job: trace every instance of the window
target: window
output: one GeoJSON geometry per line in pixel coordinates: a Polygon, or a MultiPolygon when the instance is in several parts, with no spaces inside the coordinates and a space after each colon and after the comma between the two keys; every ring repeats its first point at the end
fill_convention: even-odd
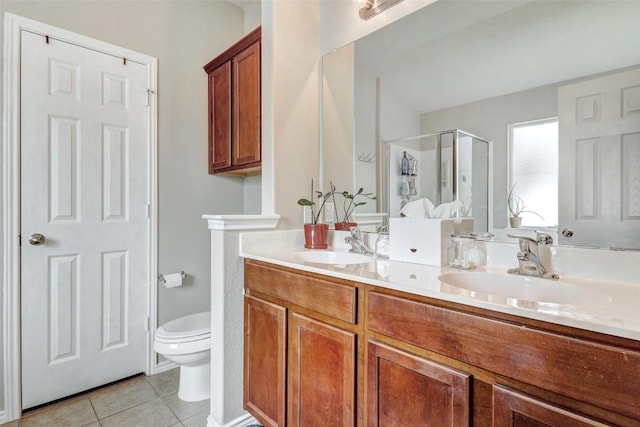
{"type": "Polygon", "coordinates": [[[521,214],[523,226],[538,227],[548,227],[557,226],[558,222],[558,122],[557,118],[547,119],[513,124],[509,126],[509,189],[513,188],[513,194],[519,197],[522,201],[525,211],[521,214]]]}

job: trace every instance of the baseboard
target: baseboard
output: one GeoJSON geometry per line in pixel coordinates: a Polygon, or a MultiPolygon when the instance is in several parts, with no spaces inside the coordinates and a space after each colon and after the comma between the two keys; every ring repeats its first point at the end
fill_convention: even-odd
{"type": "Polygon", "coordinates": [[[230,422],[223,425],[218,424],[213,418],[209,415],[207,419],[207,427],[245,427],[253,424],[260,425],[260,423],[251,415],[247,413],[244,415],[235,419],[230,422]]]}
{"type": "Polygon", "coordinates": [[[168,361],[169,360],[164,360],[156,364],[155,374],[156,373],[157,374],[168,371],[175,368],[180,367],[176,363],[168,361]]]}
{"type": "Polygon", "coordinates": [[[2,410],[1,412],[0,410],[0,425],[1,425],[9,422],[13,420],[9,420],[8,414],[6,410],[2,410]]]}

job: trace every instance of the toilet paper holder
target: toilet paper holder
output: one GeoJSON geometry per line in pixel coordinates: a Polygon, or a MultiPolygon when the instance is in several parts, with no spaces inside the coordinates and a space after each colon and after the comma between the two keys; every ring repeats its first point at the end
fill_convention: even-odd
{"type": "MultiPolygon", "coordinates": [[[[164,284],[166,284],[166,280],[163,274],[158,274],[156,278],[164,284]]],[[[180,272],[182,279],[184,279],[188,277],[188,276],[184,271],[180,271],[180,272]]]]}

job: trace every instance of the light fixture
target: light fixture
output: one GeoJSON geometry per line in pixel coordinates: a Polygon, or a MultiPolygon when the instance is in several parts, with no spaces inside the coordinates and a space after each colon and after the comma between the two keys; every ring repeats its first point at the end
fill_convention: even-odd
{"type": "Polygon", "coordinates": [[[365,20],[369,19],[378,14],[384,10],[402,1],[403,0],[360,0],[359,15],[361,19],[365,20]]]}

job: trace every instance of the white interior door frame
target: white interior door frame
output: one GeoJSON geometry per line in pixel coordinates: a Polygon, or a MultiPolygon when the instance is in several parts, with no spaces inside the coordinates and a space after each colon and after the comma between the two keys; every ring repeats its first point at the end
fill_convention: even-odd
{"type": "Polygon", "coordinates": [[[139,63],[147,67],[148,82],[151,93],[149,97],[147,144],[149,158],[147,170],[148,183],[149,217],[147,250],[149,260],[147,286],[149,329],[147,348],[147,374],[154,374],[156,369],[155,355],[153,351],[153,338],[156,325],[157,297],[156,293],[157,279],[157,69],[157,59],[146,55],[13,14],[5,13],[3,103],[3,134],[2,171],[4,203],[2,207],[3,223],[2,332],[2,370],[4,399],[4,410],[0,411],[0,424],[16,419],[21,415],[20,306],[20,247],[19,243],[20,227],[20,40],[20,33],[24,30],[44,35],[79,46],[139,63]]]}

